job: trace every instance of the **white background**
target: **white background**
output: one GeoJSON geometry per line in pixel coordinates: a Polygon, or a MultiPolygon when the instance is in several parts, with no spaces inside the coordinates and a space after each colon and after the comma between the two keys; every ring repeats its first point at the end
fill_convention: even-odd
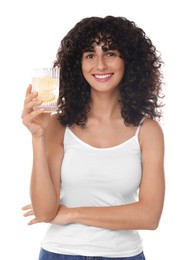
{"type": "Polygon", "coordinates": [[[185,75],[186,47],[185,30],[186,23],[184,1],[142,0],[117,0],[113,1],[105,0],[84,1],[42,0],[8,0],[0,2],[0,90],[1,112],[0,141],[1,159],[0,198],[0,205],[1,209],[0,218],[0,259],[37,260],[40,244],[40,240],[46,228],[46,224],[27,226],[27,219],[23,218],[21,207],[29,202],[29,184],[32,158],[31,139],[30,134],[21,122],[21,112],[26,88],[30,82],[30,69],[35,66],[51,66],[56,54],[60,41],[76,22],[87,16],[103,16],[108,15],[123,16],[136,22],[138,26],[143,28],[160,52],[165,63],[164,70],[165,91],[166,95],[164,113],[164,118],[162,125],[165,134],[166,154],[165,159],[166,181],[166,196],[165,205],[159,228],[155,231],[145,231],[141,232],[144,242],[144,249],[147,260],[186,259],[185,252],[186,213],[185,208],[185,180],[186,170],[185,161],[186,147],[185,132],[186,128],[185,119],[185,75]]]}

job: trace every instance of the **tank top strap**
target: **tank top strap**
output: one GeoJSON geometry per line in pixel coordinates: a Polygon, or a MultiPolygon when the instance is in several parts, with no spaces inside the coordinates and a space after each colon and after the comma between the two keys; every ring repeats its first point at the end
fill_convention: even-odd
{"type": "Polygon", "coordinates": [[[138,126],[137,127],[135,134],[135,136],[138,136],[139,134],[140,129],[143,123],[147,117],[143,117],[140,122],[138,126]]]}

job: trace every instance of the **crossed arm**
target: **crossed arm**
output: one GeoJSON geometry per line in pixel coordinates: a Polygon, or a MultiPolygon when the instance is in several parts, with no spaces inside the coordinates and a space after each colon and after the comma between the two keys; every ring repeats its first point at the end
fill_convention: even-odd
{"type": "MultiPolygon", "coordinates": [[[[118,206],[100,207],[90,207],[68,208],[63,205],[59,205],[59,193],[60,189],[59,184],[60,183],[59,178],[63,154],[61,142],[57,144],[58,134],[55,134],[53,145],[49,142],[45,143],[47,150],[46,158],[43,158],[43,163],[35,161],[31,184],[31,194],[32,204],[24,207],[23,210],[27,211],[24,215],[25,217],[34,215],[35,216],[29,223],[30,225],[41,222],[48,222],[60,225],[65,225],[71,223],[79,223],[103,228],[119,230],[124,229],[128,230],[147,229],[156,229],[158,226],[163,207],[165,187],[163,162],[164,158],[164,143],[162,130],[158,124],[151,120],[146,120],[140,130],[140,142],[142,154],[142,179],[139,192],[139,201],[131,204],[118,206]],[[42,166],[44,162],[47,162],[48,167],[45,171],[45,179],[46,177],[46,171],[48,174],[48,178],[43,185],[44,177],[35,174],[42,166]],[[43,192],[41,195],[41,187],[49,187],[47,188],[42,188],[43,192]],[[47,196],[47,205],[44,205],[46,200],[45,196],[47,196]],[[53,196],[50,196],[50,191],[53,196]]],[[[44,154],[42,150],[43,144],[40,144],[40,151],[38,148],[38,140],[35,144],[35,158],[39,158],[39,153],[44,154]]],[[[49,131],[47,139],[50,141],[53,130],[49,131]]]]}

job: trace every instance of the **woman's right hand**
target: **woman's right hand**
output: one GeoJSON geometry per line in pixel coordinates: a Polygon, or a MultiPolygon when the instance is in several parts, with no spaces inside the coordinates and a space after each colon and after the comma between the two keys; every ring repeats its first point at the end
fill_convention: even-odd
{"type": "Polygon", "coordinates": [[[44,132],[48,124],[50,116],[50,113],[44,113],[44,109],[42,108],[34,110],[33,111],[33,107],[38,105],[42,104],[42,101],[40,100],[34,100],[34,98],[36,98],[38,94],[37,92],[32,92],[32,85],[29,85],[28,89],[27,87],[26,93],[23,110],[22,115],[22,123],[28,128],[32,135],[32,136],[37,137],[44,135],[44,132]]]}

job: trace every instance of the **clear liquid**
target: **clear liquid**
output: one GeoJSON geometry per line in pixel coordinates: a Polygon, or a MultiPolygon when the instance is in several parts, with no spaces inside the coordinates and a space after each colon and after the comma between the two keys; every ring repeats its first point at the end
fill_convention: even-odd
{"type": "Polygon", "coordinates": [[[45,112],[49,112],[56,111],[57,107],[57,101],[59,93],[59,80],[60,79],[47,76],[43,77],[33,77],[32,80],[32,90],[38,92],[38,97],[37,95],[36,100],[41,100],[44,102],[40,105],[33,108],[35,109],[40,108],[44,108],[45,112]]]}

